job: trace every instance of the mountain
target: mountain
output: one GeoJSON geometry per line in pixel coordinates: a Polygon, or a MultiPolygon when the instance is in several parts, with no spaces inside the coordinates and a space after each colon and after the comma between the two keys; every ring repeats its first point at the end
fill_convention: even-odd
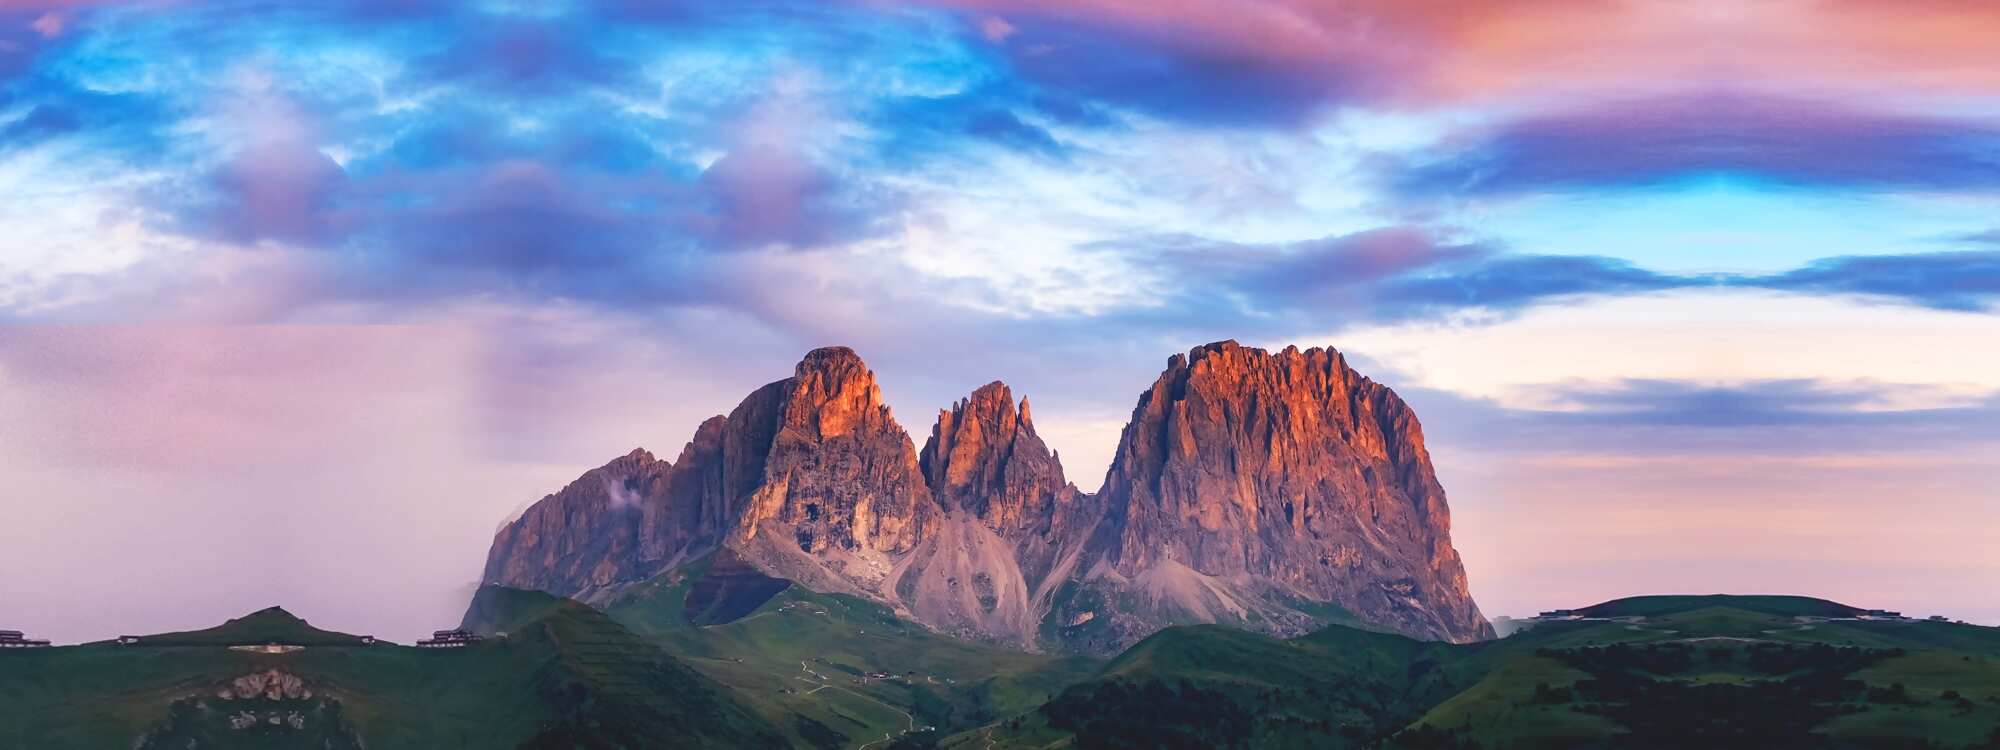
{"type": "Polygon", "coordinates": [[[1064,634],[1092,646],[1113,647],[1141,638],[1163,622],[1236,622],[1275,632],[1303,632],[1319,625],[1315,604],[1333,604],[1369,625],[1424,638],[1457,641],[1490,638],[1493,632],[1472,601],[1461,561],[1450,543],[1446,497],[1434,474],[1416,415],[1391,390],[1356,373],[1335,350],[1288,348],[1277,355],[1223,341],[1175,356],[1140,401],[1125,429],[1102,493],[1107,515],[1093,546],[1093,566],[1079,582],[1080,592],[1053,613],[1064,623],[1090,623],[1093,629],[1073,628],[1064,634]]]}
{"type": "Polygon", "coordinates": [[[939,414],[919,459],[923,474],[942,515],[938,529],[901,563],[893,593],[915,620],[952,635],[993,640],[1024,648],[1035,648],[1058,588],[1076,576],[1087,538],[1098,518],[1094,501],[1065,479],[1060,461],[1036,433],[1026,398],[1016,403],[1007,385],[994,381],[939,414]]]}
{"type": "Polygon", "coordinates": [[[1509,638],[1469,644],[1429,642],[1336,626],[1290,640],[1211,626],[1172,627],[1147,638],[1033,711],[947,737],[936,746],[954,750],[1180,748],[1382,748],[1472,750],[1484,748],[1857,748],[2000,748],[2000,628],[1931,621],[1858,618],[1865,610],[1803,596],[1642,596],[1575,610],[1575,619],[1543,620],[1509,638]]]}
{"type": "Polygon", "coordinates": [[[943,633],[1027,649],[1112,654],[1167,625],[1218,622],[1279,634],[1301,634],[1329,622],[1346,622],[1438,640],[1469,641],[1493,635],[1469,596],[1462,565],[1449,540],[1449,514],[1414,414],[1392,391],[1357,374],[1333,349],[1287,350],[1277,354],[1220,341],[1177,356],[1139,400],[1100,493],[1084,494],[1065,478],[1059,457],[1037,435],[1028,402],[1002,383],[989,383],[939,414],[921,451],[885,405],[874,375],[851,349],[831,346],[808,353],[790,377],[755,390],[727,415],[709,419],[672,463],[639,450],[586,473],[497,532],[483,575],[487,583],[545,591],[606,607],[644,582],[725,551],[729,565],[818,592],[859,597],[943,633]]]}

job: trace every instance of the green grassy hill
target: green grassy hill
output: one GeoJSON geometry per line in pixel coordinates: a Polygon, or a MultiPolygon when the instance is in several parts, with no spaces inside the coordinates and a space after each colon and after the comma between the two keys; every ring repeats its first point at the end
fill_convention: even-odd
{"type": "Polygon", "coordinates": [[[255,644],[275,644],[321,646],[363,646],[364,637],[319,629],[279,607],[271,607],[226,622],[218,626],[201,630],[159,634],[142,637],[142,643],[149,646],[221,646],[255,644]]]}
{"type": "Polygon", "coordinates": [[[1816,598],[1778,595],[1676,595],[1631,597],[1614,600],[1577,610],[1578,614],[1591,617],[1659,616],[1713,607],[1724,607],[1763,614],[1785,616],[1851,617],[1863,613],[1863,609],[1816,598]]]}
{"type": "Polygon", "coordinates": [[[1038,710],[1032,719],[1006,729],[1026,729],[1026,744],[1039,746],[1064,733],[1075,736],[1078,747],[1104,748],[1217,747],[1364,747],[1372,744],[1472,682],[1481,672],[1479,651],[1337,626],[1289,641],[1213,625],[1162,630],[1116,658],[1092,679],[1068,689],[1038,710]]]}
{"type": "Polygon", "coordinates": [[[738,697],[784,731],[795,747],[850,748],[876,740],[918,742],[933,735],[974,727],[1034,708],[1070,684],[1096,671],[1102,662],[1084,658],[1037,655],[949,638],[900,618],[882,606],[854,598],[734,579],[727,587],[705,582],[706,567],[691,567],[643,585],[606,607],[609,614],[710,678],[733,689],[738,697]],[[731,588],[750,591],[762,602],[753,608],[714,606],[726,597],[714,592],[731,588]],[[715,614],[728,609],[742,616],[723,622],[715,614]]]}
{"type": "Polygon", "coordinates": [[[494,586],[479,591],[464,625],[498,637],[461,649],[415,649],[318,629],[274,607],[206,630],[146,637],[137,645],[102,644],[0,652],[0,748],[564,748],[759,747],[994,750],[1005,748],[1704,748],[2000,748],[2000,629],[1941,622],[1852,618],[1852,606],[1795,597],[1640,597],[1584,608],[1583,619],[1544,621],[1502,640],[1457,646],[1338,626],[1287,641],[1218,626],[1170,627],[1107,662],[1024,653],[943,637],[856,598],[821,594],[725,568],[723,580],[706,580],[710,567],[698,565],[634,588],[601,612],[571,600],[494,586]],[[305,647],[277,654],[227,649],[269,642],[305,647]]]}
{"type": "Polygon", "coordinates": [[[132,646],[101,644],[0,653],[0,747],[49,748],[207,747],[515,748],[767,747],[784,742],[771,726],[724,690],[601,614],[577,603],[528,592],[481,592],[486,610],[510,626],[510,637],[460,649],[419,649],[383,644],[360,646],[358,638],[315,630],[279,610],[265,610],[208,630],[149,637],[132,646]],[[241,652],[225,646],[271,642],[307,645],[302,651],[280,654],[241,652]]]}
{"type": "Polygon", "coordinates": [[[1465,645],[1430,643],[1336,626],[1290,641],[1212,627],[1172,628],[1142,642],[1037,710],[952,736],[940,744],[952,748],[1388,747],[1393,748],[2000,748],[2000,629],[1939,622],[1849,619],[1862,609],[1804,597],[1665,596],[1617,600],[1578,611],[1583,620],[1547,621],[1498,641],[1465,645]]]}

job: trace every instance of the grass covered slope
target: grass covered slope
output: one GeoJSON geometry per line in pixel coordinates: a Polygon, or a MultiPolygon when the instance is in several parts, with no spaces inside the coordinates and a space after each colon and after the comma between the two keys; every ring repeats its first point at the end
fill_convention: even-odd
{"type": "Polygon", "coordinates": [[[1853,618],[1865,610],[1823,600],[1772,596],[1661,596],[1618,600],[1577,611],[1584,620],[1546,622],[1492,645],[1494,669],[1466,691],[1430,710],[1393,744],[1406,747],[1857,748],[1982,748],[1994,743],[2000,727],[2000,630],[1952,623],[1853,618]]]}
{"type": "Polygon", "coordinates": [[[506,748],[800,747],[809,748],[1529,748],[2000,748],[2000,629],[1950,623],[1846,617],[1853,607],[1788,597],[1643,597],[1584,609],[1582,619],[1545,621],[1503,640],[1457,646],[1338,626],[1288,641],[1216,626],[1170,627],[1107,662],[1021,653],[940,636],[869,602],[743,577],[705,584],[692,568],[633,589],[603,612],[546,594],[493,587],[481,590],[465,616],[468,628],[507,635],[461,649],[410,649],[317,629],[274,608],[206,630],[149,637],[134,646],[103,644],[0,652],[0,747],[103,748],[506,748]],[[227,645],[304,644],[303,650],[274,654],[227,649],[227,645]]]}
{"type": "Polygon", "coordinates": [[[1140,643],[1037,710],[954,736],[942,744],[954,748],[1390,747],[1395,748],[2000,748],[2000,629],[1911,620],[1851,619],[1863,609],[1802,597],[1689,596],[1628,598],[1578,611],[1586,619],[1547,621],[1502,640],[1466,645],[1432,643],[1338,627],[1287,641],[1213,627],[1173,628],[1140,643]]]}
{"type": "Polygon", "coordinates": [[[875,740],[918,742],[935,734],[978,726],[1034,707],[1101,666],[1098,660],[1023,653],[947,637],[900,618],[886,608],[860,599],[753,581],[750,588],[736,575],[722,587],[705,580],[706,568],[690,566],[640,586],[607,607],[608,613],[735,693],[781,729],[799,747],[852,747],[875,740]],[[745,598],[716,593],[731,588],[749,592],[761,602],[736,618],[719,622],[718,613],[744,610],[740,604],[720,608],[712,602],[745,598]]]}
{"type": "Polygon", "coordinates": [[[1661,616],[1714,607],[1723,607],[1762,614],[1786,616],[1850,617],[1864,613],[1863,609],[1816,598],[1778,595],[1671,595],[1630,597],[1609,601],[1581,609],[1576,613],[1589,617],[1661,616]]]}
{"type": "Polygon", "coordinates": [[[772,727],[722,688],[600,612],[582,604],[544,594],[489,586],[481,589],[469,610],[480,612],[509,634],[504,647],[528,649],[547,656],[532,674],[531,685],[556,717],[523,747],[553,748],[750,747],[772,746],[782,741],[772,727]]]}
{"type": "Polygon", "coordinates": [[[364,646],[364,637],[316,628],[280,607],[270,607],[226,622],[218,626],[201,630],[159,634],[142,637],[142,643],[149,646],[221,646],[255,644],[275,644],[313,646],[364,646]]]}
{"type": "Polygon", "coordinates": [[[1289,641],[1211,625],[1167,629],[1135,645],[1088,681],[1069,688],[1030,715],[955,739],[954,746],[1028,747],[1067,741],[1084,748],[1367,747],[1479,678],[1480,650],[1337,626],[1289,641]]]}
{"type": "Polygon", "coordinates": [[[185,695],[262,668],[266,660],[220,648],[178,648],[122,647],[104,644],[0,651],[0,748],[128,748],[152,726],[166,719],[170,705],[185,695]]]}
{"type": "Polygon", "coordinates": [[[159,747],[249,748],[277,747],[456,748],[560,747],[564,748],[767,747],[784,741],[768,723],[711,682],[591,608],[541,594],[496,590],[481,593],[482,610],[509,627],[510,637],[459,649],[417,649],[384,644],[364,646],[338,638],[314,640],[269,609],[212,629],[143,639],[137,646],[101,644],[0,653],[0,747],[66,748],[159,747]],[[230,650],[238,638],[252,644],[311,640],[301,651],[274,655],[230,650]]]}

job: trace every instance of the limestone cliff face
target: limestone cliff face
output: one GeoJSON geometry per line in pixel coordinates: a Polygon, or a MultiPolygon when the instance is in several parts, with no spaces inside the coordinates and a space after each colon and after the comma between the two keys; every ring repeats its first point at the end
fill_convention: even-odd
{"type": "Polygon", "coordinates": [[[1416,416],[1391,390],[1356,373],[1333,349],[1287,350],[1277,354],[1222,341],[1176,356],[1135,407],[1102,491],[1108,522],[1093,544],[1094,584],[1126,606],[1074,603],[1063,613],[1070,619],[1108,617],[1095,636],[1122,642],[1167,620],[1268,621],[1279,631],[1312,624],[1294,616],[1315,603],[1334,603],[1367,622],[1417,636],[1464,642],[1492,635],[1471,599],[1460,559],[1451,544],[1444,491],[1436,480],[1416,416]]]}
{"type": "Polygon", "coordinates": [[[812,589],[871,598],[941,632],[1032,648],[1109,654],[1170,623],[1221,622],[1286,634],[1310,631],[1342,609],[1354,619],[1421,637],[1468,641],[1491,633],[1473,604],[1449,532],[1448,513],[1414,414],[1390,390],[1357,374],[1332,350],[1265,352],[1222,341],[1176,357],[1139,402],[1099,495],[1083,494],[1065,479],[1059,459],[1037,435],[1027,402],[996,381],[940,413],[920,454],[886,407],[874,376],[851,350],[835,347],[811,351],[790,377],[756,390],[725,417],[709,419],[672,464],[639,450],[588,473],[497,534],[485,580],[604,603],[627,586],[726,547],[732,560],[812,589]]]}

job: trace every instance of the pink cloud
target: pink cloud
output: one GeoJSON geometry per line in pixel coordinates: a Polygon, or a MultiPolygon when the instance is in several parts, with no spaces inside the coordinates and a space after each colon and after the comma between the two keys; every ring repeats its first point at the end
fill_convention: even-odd
{"type": "Polygon", "coordinates": [[[318,147],[323,138],[314,117],[286,95],[263,71],[251,69],[240,72],[241,89],[221,112],[235,142],[235,150],[212,179],[223,200],[215,220],[225,235],[242,242],[270,238],[311,244],[324,241],[340,230],[334,202],[347,174],[318,147]]]}
{"type": "Polygon", "coordinates": [[[997,37],[981,25],[988,41],[1029,46],[1043,43],[1027,21],[1038,19],[1115,29],[1191,55],[1312,76],[1366,77],[1377,84],[1368,94],[1378,100],[1418,105],[1616,91],[1626,95],[1721,83],[1802,93],[1846,91],[1976,93],[2000,90],[2000,67],[1991,65],[1990,40],[2000,33],[2000,5],[1943,0],[1895,3],[1842,0],[1739,2],[1735,0],[1530,0],[1500,3],[1471,0],[1189,0],[1167,4],[1142,0],[936,0],[937,4],[1008,19],[1014,31],[997,37]]]}
{"type": "Polygon", "coordinates": [[[64,18],[54,11],[44,13],[38,17],[30,24],[30,28],[45,38],[52,38],[60,34],[63,30],[65,25],[64,18]]]}
{"type": "Polygon", "coordinates": [[[988,16],[980,21],[982,36],[990,42],[998,43],[1003,42],[1018,31],[1014,26],[998,16],[988,16]]]}

